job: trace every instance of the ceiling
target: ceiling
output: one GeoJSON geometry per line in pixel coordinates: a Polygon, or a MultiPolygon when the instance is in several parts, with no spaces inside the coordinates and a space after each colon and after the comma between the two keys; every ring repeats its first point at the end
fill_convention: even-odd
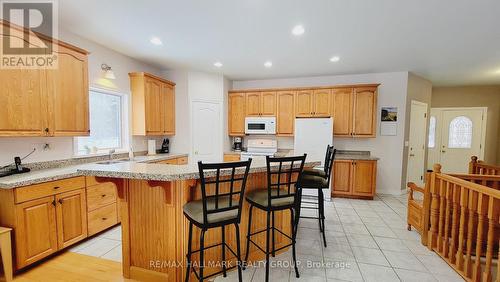
{"type": "Polygon", "coordinates": [[[220,0],[188,0],[178,1],[152,0],[134,1],[112,0],[59,0],[60,27],[122,53],[165,69],[184,68],[213,72],[221,72],[229,78],[235,80],[400,71],[411,71],[432,81],[434,85],[500,84],[500,0],[426,0],[412,1],[390,0],[220,0]],[[292,36],[291,31],[296,24],[302,24],[306,32],[300,37],[292,36]],[[164,43],[161,47],[149,43],[152,36],[158,36],[164,43]],[[333,63],[328,60],[333,56],[340,56],[340,61],[333,63]],[[270,68],[264,68],[264,62],[270,60],[274,65],[270,68]],[[213,64],[218,60],[224,65],[217,69],[213,64]]]}

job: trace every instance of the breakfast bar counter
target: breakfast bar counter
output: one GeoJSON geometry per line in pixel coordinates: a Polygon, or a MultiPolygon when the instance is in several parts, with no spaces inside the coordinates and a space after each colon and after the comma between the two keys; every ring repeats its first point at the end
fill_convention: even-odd
{"type": "MultiPolygon", "coordinates": [[[[117,184],[122,216],[122,229],[123,273],[124,277],[144,281],[183,281],[185,273],[189,223],[183,214],[182,206],[188,202],[202,198],[197,165],[173,165],[138,163],[119,163],[110,165],[95,165],[79,169],[80,173],[108,181],[111,177],[117,184]]],[[[267,188],[266,163],[262,161],[253,161],[249,174],[245,194],[252,190],[267,188]]],[[[217,247],[205,250],[205,272],[211,274],[221,269],[221,248],[217,247]]],[[[242,259],[245,251],[249,204],[243,201],[240,229],[242,259]]],[[[275,219],[276,227],[288,234],[290,230],[289,211],[276,212],[275,219]]],[[[252,231],[263,230],[266,224],[265,213],[257,209],[253,212],[252,231]]],[[[205,236],[205,245],[209,246],[220,242],[221,234],[220,228],[208,230],[205,236]]],[[[235,229],[226,227],[225,233],[226,241],[232,249],[236,250],[235,229]]],[[[250,260],[260,260],[265,257],[253,245],[250,250],[250,260]]],[[[276,235],[276,247],[278,248],[288,243],[286,236],[276,235]]],[[[253,239],[261,246],[265,246],[265,233],[261,233],[253,239]]],[[[226,257],[229,261],[228,266],[235,266],[236,260],[230,252],[226,251],[226,257]]],[[[319,162],[306,162],[305,167],[319,166],[319,162]]],[[[199,238],[199,230],[195,227],[192,238],[199,238]]],[[[222,183],[220,190],[229,189],[229,183],[222,183]]],[[[193,240],[193,250],[198,249],[198,240],[193,240]]],[[[193,262],[198,262],[198,254],[194,253],[193,262]]],[[[221,175],[227,174],[231,172],[222,170],[221,175]]],[[[194,273],[190,278],[194,281],[194,273]]]]}

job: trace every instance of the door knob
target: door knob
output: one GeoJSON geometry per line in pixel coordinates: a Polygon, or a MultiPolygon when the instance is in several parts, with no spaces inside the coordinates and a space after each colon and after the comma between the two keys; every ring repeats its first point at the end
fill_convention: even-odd
{"type": "Polygon", "coordinates": [[[443,150],[440,152],[444,153],[447,151],[443,150]]]}
{"type": "Polygon", "coordinates": [[[411,157],[412,157],[416,156],[413,154],[408,155],[411,157]]]}

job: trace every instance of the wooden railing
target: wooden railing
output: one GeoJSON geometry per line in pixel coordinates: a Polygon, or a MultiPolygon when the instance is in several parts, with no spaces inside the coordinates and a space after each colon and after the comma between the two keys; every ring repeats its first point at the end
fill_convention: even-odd
{"type": "Polygon", "coordinates": [[[500,166],[493,165],[489,164],[486,164],[482,161],[478,160],[478,156],[472,156],[469,165],[469,174],[491,175],[500,175],[500,166]]]}
{"type": "Polygon", "coordinates": [[[435,165],[429,179],[430,183],[429,190],[425,192],[430,207],[426,207],[424,198],[424,228],[422,234],[422,243],[442,257],[451,266],[467,281],[498,281],[499,263],[494,267],[494,260],[499,257],[499,233],[500,191],[478,183],[487,183],[498,188],[500,177],[492,176],[451,175],[440,173],[441,165],[435,165]]]}

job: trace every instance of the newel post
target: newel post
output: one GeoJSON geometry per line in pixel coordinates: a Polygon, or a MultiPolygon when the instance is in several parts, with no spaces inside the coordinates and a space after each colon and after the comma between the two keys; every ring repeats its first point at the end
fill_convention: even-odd
{"type": "Polygon", "coordinates": [[[477,156],[473,156],[472,155],[471,160],[469,164],[469,174],[474,174],[476,173],[475,169],[476,171],[475,167],[478,161],[478,157],[477,156]]]}
{"type": "Polygon", "coordinates": [[[432,251],[437,244],[437,240],[439,213],[440,200],[439,195],[440,188],[439,185],[439,181],[436,180],[436,175],[441,172],[441,164],[434,164],[433,168],[434,170],[431,175],[430,194],[431,194],[430,215],[430,231],[428,234],[427,248],[432,251]]]}

